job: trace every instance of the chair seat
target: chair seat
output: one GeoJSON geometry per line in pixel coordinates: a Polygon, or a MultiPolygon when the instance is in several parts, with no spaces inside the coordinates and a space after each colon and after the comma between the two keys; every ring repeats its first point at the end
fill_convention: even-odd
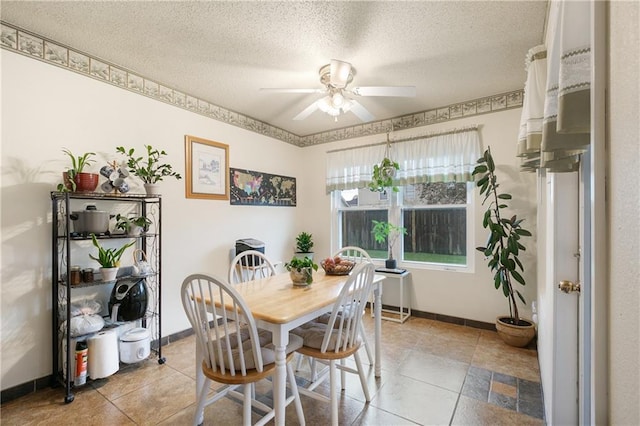
{"type": "MultiPolygon", "coordinates": [[[[242,345],[242,351],[238,347],[238,339],[235,332],[230,338],[229,346],[232,350],[226,353],[221,357],[216,358],[216,364],[222,368],[224,363],[225,373],[218,373],[223,377],[237,375],[240,368],[241,358],[240,354],[243,353],[244,357],[245,366],[247,370],[254,370],[256,367],[250,341],[249,332],[245,326],[240,331],[240,338],[242,345]],[[235,371],[230,370],[231,365],[235,366],[235,371]],[[229,358],[230,354],[231,360],[229,358]]],[[[262,329],[258,329],[258,341],[263,362],[265,365],[275,363],[275,348],[272,342],[272,332],[262,329]]],[[[302,337],[290,333],[289,338],[289,342],[285,350],[289,355],[304,345],[302,337]]]]}
{"type": "MultiPolygon", "coordinates": [[[[303,342],[302,347],[297,351],[306,355],[305,351],[309,351],[313,350],[314,357],[321,357],[314,355],[319,352],[326,334],[328,325],[324,323],[314,321],[310,321],[291,331],[291,334],[301,337],[303,342]]],[[[348,336],[338,328],[334,328],[331,332],[331,336],[326,351],[326,356],[322,356],[322,358],[330,359],[335,358],[342,358],[359,349],[362,339],[358,338],[346,349],[339,349],[336,353],[336,346],[339,348],[343,347],[348,336]],[[338,353],[340,356],[333,356],[338,353]]]]}
{"type": "MultiPolygon", "coordinates": [[[[263,371],[259,372],[254,368],[247,370],[244,376],[240,374],[232,375],[228,371],[224,374],[219,370],[215,371],[207,366],[205,361],[203,361],[202,366],[203,374],[208,378],[217,382],[230,385],[240,385],[249,383],[253,383],[270,376],[274,373],[276,366],[275,362],[263,365],[263,371]]],[[[286,362],[290,361],[294,355],[292,351],[286,358],[286,362]]]]}

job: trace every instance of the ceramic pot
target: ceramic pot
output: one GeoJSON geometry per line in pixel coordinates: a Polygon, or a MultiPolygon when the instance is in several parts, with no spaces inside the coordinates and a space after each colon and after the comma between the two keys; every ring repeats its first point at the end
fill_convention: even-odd
{"type": "Polygon", "coordinates": [[[535,336],[536,332],[534,322],[524,319],[520,319],[518,324],[512,324],[513,319],[509,317],[501,316],[496,318],[496,329],[498,334],[505,343],[511,346],[518,347],[524,347],[528,345],[535,336]]]}
{"type": "Polygon", "coordinates": [[[397,265],[397,263],[396,259],[386,259],[385,262],[385,268],[388,269],[396,269],[397,265]]]}
{"type": "Polygon", "coordinates": [[[100,267],[101,278],[103,282],[114,281],[116,280],[117,274],[119,267],[107,268],[102,267],[101,269],[100,267]]]}
{"type": "Polygon", "coordinates": [[[160,193],[160,186],[159,184],[155,184],[145,183],[144,186],[147,195],[159,195],[160,193]]]}
{"type": "MultiPolygon", "coordinates": [[[[75,192],[94,192],[98,185],[99,175],[95,173],[91,173],[81,172],[76,175],[74,179],[76,186],[75,192]]],[[[67,189],[70,190],[72,189],[67,172],[63,172],[63,181],[67,189]]]]}
{"type": "Polygon", "coordinates": [[[144,228],[137,225],[131,225],[127,233],[128,236],[136,237],[140,236],[144,228]]]}
{"type": "Polygon", "coordinates": [[[299,286],[304,286],[309,285],[307,282],[308,277],[313,277],[312,273],[313,269],[309,267],[307,268],[301,268],[300,272],[296,269],[292,269],[290,272],[290,277],[294,285],[299,286]]]}
{"type": "Polygon", "coordinates": [[[299,259],[303,259],[306,257],[312,260],[313,260],[314,252],[295,252],[294,255],[294,257],[299,259]]]}

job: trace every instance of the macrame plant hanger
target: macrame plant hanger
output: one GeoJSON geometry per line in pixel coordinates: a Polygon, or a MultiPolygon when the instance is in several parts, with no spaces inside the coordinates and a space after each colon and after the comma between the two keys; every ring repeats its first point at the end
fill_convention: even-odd
{"type": "MultiPolygon", "coordinates": [[[[390,132],[387,132],[387,138],[383,160],[378,164],[373,167],[372,179],[369,185],[369,190],[385,193],[389,187],[393,192],[397,192],[400,190],[395,186],[393,184],[393,179],[399,169],[398,163],[391,158],[392,153],[390,137],[390,132]]],[[[393,126],[390,130],[393,131],[393,126]]]]}

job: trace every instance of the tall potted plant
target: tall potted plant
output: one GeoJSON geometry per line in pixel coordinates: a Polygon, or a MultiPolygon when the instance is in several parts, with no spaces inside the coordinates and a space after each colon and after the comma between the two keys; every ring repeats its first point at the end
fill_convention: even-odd
{"type": "Polygon", "coordinates": [[[480,189],[480,194],[484,195],[483,205],[487,204],[486,210],[483,217],[483,227],[490,231],[486,246],[475,248],[484,254],[487,261],[487,265],[493,273],[494,284],[496,289],[501,289],[509,304],[509,316],[498,316],[496,322],[496,328],[501,338],[509,345],[521,347],[528,345],[535,335],[535,328],[532,321],[520,318],[516,297],[526,304],[524,297],[514,284],[525,285],[525,281],[521,273],[525,269],[519,258],[520,253],[526,250],[520,239],[531,236],[530,232],[522,227],[523,219],[518,219],[515,214],[509,218],[505,217],[508,206],[505,201],[512,199],[511,194],[498,191],[499,186],[495,172],[495,164],[489,147],[482,156],[478,161],[473,173],[477,180],[476,184],[480,189]]]}
{"type": "Polygon", "coordinates": [[[89,152],[76,156],[69,149],[65,148],[62,151],[71,159],[71,167],[66,170],[63,174],[63,183],[57,185],[57,190],[60,192],[93,192],[97,187],[99,179],[99,175],[96,173],[85,172],[85,168],[89,166],[93,163],[92,157],[97,154],[93,152],[89,152]]]}
{"type": "Polygon", "coordinates": [[[146,158],[143,156],[136,156],[134,147],[127,150],[121,146],[116,148],[117,152],[121,153],[127,157],[127,165],[129,172],[138,177],[144,182],[145,189],[148,195],[153,195],[158,194],[157,183],[161,181],[166,177],[173,177],[177,179],[181,179],[181,175],[173,170],[170,164],[161,162],[163,157],[167,155],[166,151],[156,149],[149,145],[145,145],[146,153],[146,158]]]}
{"type": "Polygon", "coordinates": [[[373,220],[373,227],[372,231],[375,241],[381,244],[387,241],[388,251],[388,257],[385,263],[385,267],[389,269],[395,269],[397,265],[397,261],[393,256],[393,247],[395,243],[400,235],[405,235],[407,232],[406,228],[397,226],[389,222],[373,220]]]}

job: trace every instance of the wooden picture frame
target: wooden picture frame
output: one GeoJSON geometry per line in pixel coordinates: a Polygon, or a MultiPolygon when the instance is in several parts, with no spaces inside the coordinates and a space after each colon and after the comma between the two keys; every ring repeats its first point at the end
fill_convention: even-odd
{"type": "Polygon", "coordinates": [[[229,200],[229,184],[228,180],[229,172],[229,146],[225,144],[196,137],[195,136],[185,135],[186,187],[186,198],[190,198],[220,200],[229,200]]]}

